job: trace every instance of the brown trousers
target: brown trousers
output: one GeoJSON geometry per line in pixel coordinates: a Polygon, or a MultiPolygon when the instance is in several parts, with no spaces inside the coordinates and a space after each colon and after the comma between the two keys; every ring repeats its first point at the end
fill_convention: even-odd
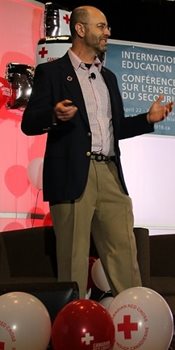
{"type": "Polygon", "coordinates": [[[133,231],[133,216],[132,205],[130,197],[125,194],[121,186],[116,167],[114,162],[98,162],[91,159],[88,181],[83,195],[73,203],[62,203],[51,206],[51,212],[57,243],[58,281],[77,281],[80,289],[80,298],[84,298],[86,294],[89,262],[90,234],[92,235],[111,290],[114,297],[123,290],[132,287],[141,286],[141,281],[137,258],[135,238],[133,231]]]}

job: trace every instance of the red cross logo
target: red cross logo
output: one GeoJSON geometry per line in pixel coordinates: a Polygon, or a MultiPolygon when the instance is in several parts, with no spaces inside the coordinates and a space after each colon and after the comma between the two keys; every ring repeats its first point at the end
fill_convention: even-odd
{"type": "MultiPolygon", "coordinates": [[[[48,55],[48,50],[45,49],[45,47],[41,47],[43,48],[39,51],[39,55],[41,55],[41,58],[44,58],[47,53],[48,55]]],[[[0,350],[1,350],[1,349],[0,348],[0,350]]]]}
{"type": "Polygon", "coordinates": [[[5,343],[4,342],[0,342],[0,350],[5,350],[5,343]]]}
{"type": "Polygon", "coordinates": [[[120,332],[124,332],[124,338],[127,339],[131,339],[131,331],[137,331],[138,329],[138,324],[136,323],[131,323],[131,316],[129,315],[125,315],[124,318],[123,323],[119,324],[118,325],[118,331],[120,332]]]}
{"type": "Polygon", "coordinates": [[[85,336],[81,338],[82,343],[85,343],[85,345],[89,345],[92,343],[90,342],[94,340],[94,336],[91,336],[89,332],[88,332],[84,334],[86,335],[85,336]]]}
{"type": "Polygon", "coordinates": [[[69,18],[68,14],[67,14],[63,16],[64,21],[65,19],[66,24],[69,24],[70,20],[70,16],[69,18]]]}

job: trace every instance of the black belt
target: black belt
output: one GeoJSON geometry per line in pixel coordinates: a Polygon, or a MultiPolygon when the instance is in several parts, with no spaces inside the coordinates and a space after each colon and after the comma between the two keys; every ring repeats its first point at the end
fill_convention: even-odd
{"type": "Polygon", "coordinates": [[[90,159],[93,160],[95,160],[99,162],[103,161],[107,162],[109,161],[113,161],[115,160],[115,156],[106,156],[100,153],[99,154],[97,153],[91,153],[90,159]]]}

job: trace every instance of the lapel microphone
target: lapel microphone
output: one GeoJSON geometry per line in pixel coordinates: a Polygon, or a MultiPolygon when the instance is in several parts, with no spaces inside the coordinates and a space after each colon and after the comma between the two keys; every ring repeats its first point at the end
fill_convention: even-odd
{"type": "Polygon", "coordinates": [[[93,79],[92,80],[96,79],[96,77],[95,73],[92,72],[89,77],[89,79],[93,79]]]}

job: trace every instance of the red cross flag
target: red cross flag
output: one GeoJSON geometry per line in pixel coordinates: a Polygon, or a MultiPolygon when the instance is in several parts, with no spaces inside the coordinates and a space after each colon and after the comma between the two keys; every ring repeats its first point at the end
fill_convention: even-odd
{"type": "Polygon", "coordinates": [[[51,38],[53,39],[46,38],[48,39],[43,39],[39,41],[37,48],[36,60],[36,64],[39,64],[54,60],[58,58],[63,56],[71,45],[71,41],[69,40],[61,40],[58,38],[51,38]]]}
{"type": "Polygon", "coordinates": [[[70,36],[70,31],[69,27],[70,19],[71,12],[69,11],[64,10],[60,9],[59,12],[60,23],[58,24],[60,24],[59,33],[60,36],[70,36]]]}

